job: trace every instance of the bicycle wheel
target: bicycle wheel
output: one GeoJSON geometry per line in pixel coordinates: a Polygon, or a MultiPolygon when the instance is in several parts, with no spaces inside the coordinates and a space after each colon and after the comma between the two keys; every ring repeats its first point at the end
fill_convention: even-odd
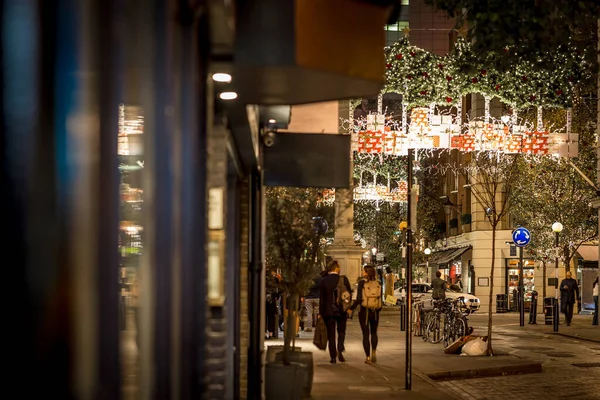
{"type": "Polygon", "coordinates": [[[466,320],[464,317],[456,317],[450,325],[448,338],[447,339],[446,346],[451,344],[458,339],[462,338],[466,335],[467,331],[466,320]]]}
{"type": "Polygon", "coordinates": [[[412,331],[414,336],[421,336],[422,334],[421,330],[422,322],[420,316],[420,311],[418,308],[414,308],[412,312],[413,312],[413,316],[412,331]]]}
{"type": "Polygon", "coordinates": [[[422,337],[423,341],[427,342],[428,340],[429,324],[433,314],[434,313],[430,312],[425,314],[423,319],[422,322],[422,331],[423,329],[422,337]]]}
{"type": "Polygon", "coordinates": [[[457,338],[462,338],[468,335],[469,334],[468,321],[464,316],[457,318],[455,322],[455,328],[457,336],[457,338]]]}
{"type": "Polygon", "coordinates": [[[444,346],[446,347],[453,343],[456,339],[456,335],[454,323],[452,318],[446,318],[444,325],[443,340],[444,338],[444,346]]]}
{"type": "Polygon", "coordinates": [[[435,313],[429,322],[427,326],[427,340],[431,343],[436,344],[441,342],[444,338],[442,330],[443,325],[443,321],[441,319],[442,315],[435,313]]]}

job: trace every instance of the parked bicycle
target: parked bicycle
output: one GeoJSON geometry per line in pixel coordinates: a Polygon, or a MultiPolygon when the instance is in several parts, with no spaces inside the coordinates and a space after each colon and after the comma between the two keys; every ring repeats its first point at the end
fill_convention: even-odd
{"type": "Polygon", "coordinates": [[[424,328],[423,333],[423,340],[435,344],[444,341],[444,345],[447,346],[452,343],[457,339],[467,335],[469,331],[467,316],[470,312],[469,308],[465,305],[464,297],[460,297],[455,300],[450,299],[436,300],[433,301],[433,309],[426,313],[421,323],[424,328]]]}
{"type": "Polygon", "coordinates": [[[458,297],[456,300],[452,301],[451,305],[448,309],[444,319],[444,330],[443,335],[445,348],[458,339],[467,335],[468,331],[468,321],[466,317],[470,312],[464,301],[464,297],[458,297]]]}

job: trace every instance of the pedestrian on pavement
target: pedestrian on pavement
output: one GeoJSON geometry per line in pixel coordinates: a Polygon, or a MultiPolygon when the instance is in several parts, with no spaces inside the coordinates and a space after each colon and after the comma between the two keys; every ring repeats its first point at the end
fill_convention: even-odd
{"type": "Polygon", "coordinates": [[[593,284],[593,298],[595,306],[592,325],[598,325],[598,312],[599,304],[598,306],[599,286],[600,286],[598,277],[597,276],[593,284]]]}
{"type": "Polygon", "coordinates": [[[351,295],[351,285],[346,276],[340,275],[340,266],[337,261],[331,260],[327,266],[329,274],[320,281],[319,288],[319,311],[320,317],[324,319],[327,327],[328,344],[330,356],[330,363],[335,364],[337,358],[341,362],[346,361],[342,353],[345,351],[344,343],[345,341],[347,318],[347,313],[337,307],[333,307],[336,300],[336,289],[340,280],[343,279],[343,284],[351,295]],[[337,349],[336,346],[336,326],[337,328],[337,349]]]}
{"type": "Polygon", "coordinates": [[[394,292],[394,287],[396,280],[396,278],[395,273],[394,275],[390,266],[389,266],[387,267],[386,268],[386,274],[384,275],[385,285],[385,297],[387,300],[387,296],[393,296],[394,292]]]}
{"type": "Polygon", "coordinates": [[[366,357],[365,363],[369,364],[377,361],[376,351],[378,343],[378,337],[377,332],[380,312],[383,306],[382,295],[382,288],[377,279],[375,268],[370,265],[365,265],[363,273],[363,278],[358,284],[356,299],[348,311],[350,315],[354,309],[360,306],[359,314],[358,314],[363,340],[363,347],[366,357]]]}
{"type": "Polygon", "coordinates": [[[437,270],[439,271],[436,271],[436,278],[434,278],[431,285],[432,289],[432,298],[435,300],[441,300],[446,298],[445,292],[447,287],[448,286],[446,281],[442,279],[441,278],[441,271],[437,270]]]}
{"type": "Polygon", "coordinates": [[[306,323],[304,331],[310,333],[315,326],[317,318],[319,311],[319,299],[320,295],[319,290],[319,285],[322,278],[320,274],[313,280],[313,284],[309,290],[305,297],[306,323]]]}
{"type": "Polygon", "coordinates": [[[574,304],[575,304],[576,300],[580,299],[579,294],[579,290],[578,285],[576,280],[572,278],[572,275],[570,271],[566,271],[566,278],[562,280],[560,285],[561,297],[561,311],[565,314],[566,318],[566,325],[570,326],[572,320],[574,304]]]}

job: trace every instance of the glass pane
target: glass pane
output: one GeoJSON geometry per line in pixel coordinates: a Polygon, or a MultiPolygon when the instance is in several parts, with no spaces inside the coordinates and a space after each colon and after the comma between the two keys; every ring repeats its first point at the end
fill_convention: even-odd
{"type": "Polygon", "coordinates": [[[123,392],[125,400],[137,398],[138,379],[138,333],[139,277],[138,270],[143,249],[143,229],[142,222],[143,200],[142,177],[144,165],[143,149],[144,121],[142,109],[136,105],[120,104],[119,109],[119,120],[118,149],[120,184],[120,224],[119,235],[120,273],[119,277],[121,306],[120,310],[121,322],[121,355],[123,375],[123,392]]]}

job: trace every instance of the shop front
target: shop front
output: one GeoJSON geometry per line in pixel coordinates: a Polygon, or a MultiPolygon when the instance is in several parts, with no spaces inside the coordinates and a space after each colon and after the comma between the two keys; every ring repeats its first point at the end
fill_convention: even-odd
{"type": "Polygon", "coordinates": [[[598,276],[598,245],[583,245],[578,248],[576,256],[577,263],[576,278],[580,286],[581,300],[581,308],[580,312],[583,314],[592,314],[594,309],[593,290],[593,282],[598,276]]]}
{"type": "MultiPolygon", "coordinates": [[[[462,247],[443,250],[432,255],[428,265],[437,265],[437,271],[440,271],[442,274],[441,278],[447,281],[451,285],[458,285],[462,290],[462,255],[472,248],[468,246],[466,247],[462,247]]],[[[432,269],[432,274],[435,274],[436,269],[432,269]]],[[[434,279],[433,275],[430,279],[434,279]]]]}
{"type": "MultiPolygon", "coordinates": [[[[508,296],[509,307],[508,308],[509,311],[518,311],[518,299],[519,277],[520,269],[519,267],[519,259],[506,259],[505,292],[508,296]]],[[[523,275],[524,297],[524,307],[526,311],[529,311],[531,304],[532,293],[536,288],[534,280],[535,276],[535,272],[534,261],[531,259],[523,259],[523,275]]]]}

